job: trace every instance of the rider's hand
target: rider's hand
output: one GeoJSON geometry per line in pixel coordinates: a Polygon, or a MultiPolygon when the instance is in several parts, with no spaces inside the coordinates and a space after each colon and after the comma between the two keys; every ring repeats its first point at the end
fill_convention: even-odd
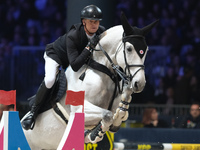
{"type": "Polygon", "coordinates": [[[95,50],[95,48],[98,43],[100,39],[99,40],[99,36],[95,35],[92,39],[89,40],[87,47],[88,47],[93,50],[94,48],[95,50]]]}

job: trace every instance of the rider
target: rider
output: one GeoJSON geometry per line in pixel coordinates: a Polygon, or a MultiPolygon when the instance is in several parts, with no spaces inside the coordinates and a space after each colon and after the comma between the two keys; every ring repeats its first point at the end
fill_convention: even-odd
{"type": "Polygon", "coordinates": [[[55,82],[57,70],[61,65],[64,70],[68,67],[69,63],[74,71],[78,71],[87,61],[92,51],[98,43],[99,39],[98,35],[105,31],[104,27],[99,24],[102,19],[102,11],[97,6],[93,5],[89,5],[84,8],[81,12],[81,23],[75,24],[70,28],[69,32],[60,37],[55,41],[51,43],[46,46],[44,55],[45,63],[45,75],[44,79],[39,88],[36,94],[35,101],[31,108],[30,112],[27,116],[22,122],[22,127],[27,130],[29,129],[33,129],[36,117],[37,117],[38,111],[50,92],[50,91],[53,86],[55,82]]]}

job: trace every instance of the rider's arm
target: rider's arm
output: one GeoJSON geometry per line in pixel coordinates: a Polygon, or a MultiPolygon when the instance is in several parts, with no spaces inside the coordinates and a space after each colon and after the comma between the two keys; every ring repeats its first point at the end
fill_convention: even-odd
{"type": "Polygon", "coordinates": [[[73,39],[75,38],[71,36],[67,36],[67,52],[69,63],[74,71],[78,71],[87,61],[89,56],[90,56],[91,53],[86,47],[82,50],[78,49],[78,45],[76,43],[78,42],[74,41],[78,39],[73,39]]]}
{"type": "Polygon", "coordinates": [[[64,69],[68,67],[69,64],[67,56],[66,45],[66,34],[62,35],[64,36],[61,36],[52,43],[46,45],[46,46],[45,50],[48,56],[50,57],[62,66],[64,69]]]}

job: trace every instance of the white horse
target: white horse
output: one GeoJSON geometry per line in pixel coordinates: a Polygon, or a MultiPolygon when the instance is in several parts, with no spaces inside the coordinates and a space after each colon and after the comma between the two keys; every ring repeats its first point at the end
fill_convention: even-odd
{"type": "MultiPolygon", "coordinates": [[[[85,91],[85,101],[84,105],[85,121],[85,127],[90,130],[85,131],[85,142],[95,143],[101,140],[106,131],[111,131],[116,132],[119,128],[122,122],[128,118],[128,109],[131,98],[131,94],[141,92],[145,85],[144,63],[148,48],[145,42],[144,37],[153,27],[157,22],[157,21],[141,29],[130,26],[125,16],[122,14],[121,21],[122,19],[122,25],[112,27],[106,31],[101,35],[101,39],[94,52],[93,53],[93,60],[94,60],[105,67],[99,70],[106,70],[107,73],[99,71],[98,66],[95,70],[93,65],[84,65],[78,72],[74,72],[70,66],[66,69],[67,87],[68,90],[79,91],[85,91]],[[84,71],[86,77],[82,80],[78,79],[84,71]]],[[[24,131],[25,135],[32,150],[47,149],[57,149],[67,125],[64,124],[56,117],[53,109],[49,110],[44,112],[38,116],[33,130],[24,131]]],[[[60,103],[66,111],[66,114],[70,114],[70,111],[76,107],[65,105],[65,101],[66,95],[61,99],[60,103]]]]}

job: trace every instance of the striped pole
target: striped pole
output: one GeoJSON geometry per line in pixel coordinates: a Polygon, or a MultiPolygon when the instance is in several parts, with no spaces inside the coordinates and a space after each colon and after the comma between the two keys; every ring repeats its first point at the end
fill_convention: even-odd
{"type": "Polygon", "coordinates": [[[119,142],[115,142],[114,145],[114,150],[126,150],[124,149],[129,150],[129,149],[132,150],[145,150],[143,149],[148,150],[199,150],[200,148],[200,144],[183,143],[133,143],[129,142],[123,143],[119,142]]]}

